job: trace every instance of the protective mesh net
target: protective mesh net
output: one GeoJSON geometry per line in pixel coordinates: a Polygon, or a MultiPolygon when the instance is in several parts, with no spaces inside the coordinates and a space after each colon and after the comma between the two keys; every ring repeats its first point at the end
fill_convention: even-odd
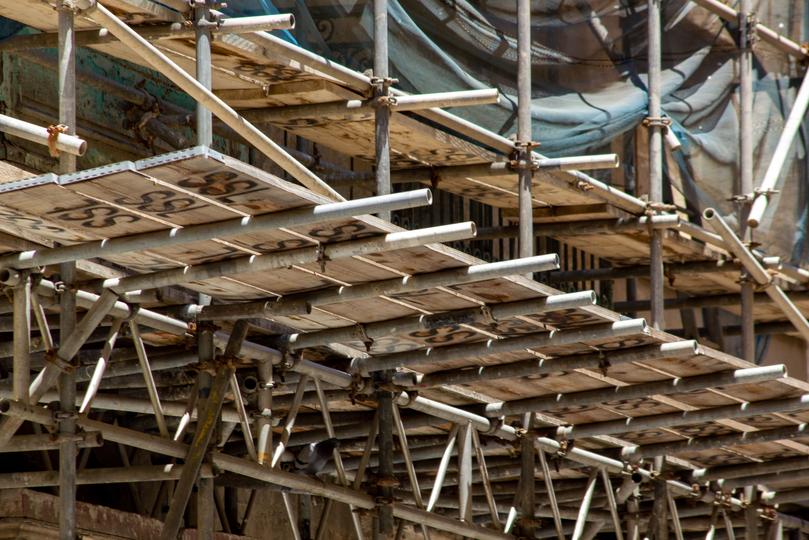
{"type": "MultiPolygon", "coordinates": [[[[616,150],[626,164],[622,174],[602,173],[598,177],[642,196],[645,191],[646,131],[640,126],[647,110],[646,0],[535,0],[532,4],[534,137],[544,155],[559,156],[616,150]]],[[[665,149],[666,197],[698,222],[702,209],[715,206],[735,222],[736,204],[730,199],[738,193],[738,28],[686,0],[663,1],[663,108],[681,145],[680,150],[665,149]]],[[[516,3],[512,0],[389,0],[390,68],[402,88],[415,92],[435,92],[496,86],[505,97],[499,105],[454,110],[459,115],[506,136],[516,132],[516,3]]],[[[361,71],[372,68],[372,2],[352,0],[324,0],[317,2],[278,2],[278,9],[295,11],[299,26],[293,33],[302,45],[361,71]]],[[[762,178],[803,75],[801,67],[783,53],[760,41],[755,44],[754,122],[755,184],[762,178]]],[[[798,264],[809,258],[805,229],[807,222],[807,184],[806,127],[804,123],[779,181],[780,194],[771,200],[766,217],[754,238],[770,252],[798,264]]],[[[805,1],[799,0],[753,1],[759,22],[802,42],[808,25],[805,1]]]]}

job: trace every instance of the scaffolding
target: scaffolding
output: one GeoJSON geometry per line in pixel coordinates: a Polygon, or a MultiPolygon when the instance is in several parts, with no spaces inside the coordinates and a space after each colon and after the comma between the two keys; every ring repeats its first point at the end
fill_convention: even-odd
{"type": "MultiPolygon", "coordinates": [[[[126,0],[62,2],[55,12],[43,1],[0,0],[13,18],[44,31],[5,40],[0,49],[34,57],[31,48],[58,47],[59,123],[44,127],[0,114],[0,131],[43,145],[59,160],[59,171],[0,184],[1,241],[13,247],[0,256],[0,283],[7,293],[0,322],[14,337],[1,356],[14,359],[9,383],[0,387],[0,453],[59,450],[57,468],[0,473],[0,489],[59,487],[59,537],[77,538],[77,485],[153,483],[160,486],[150,513],[161,519],[159,538],[175,540],[184,528],[214,539],[217,519],[223,532],[244,533],[255,518],[261,488],[279,490],[293,538],[324,538],[336,509],[346,505],[355,537],[401,538],[406,526],[428,539],[434,530],[477,539],[546,538],[589,540],[601,534],[618,538],[781,538],[785,529],[809,534],[796,503],[805,502],[809,475],[809,384],[788,376],[784,365],[755,366],[754,338],[769,323],[809,340],[809,298],[803,289],[809,272],[774,259],[750,241],[749,229],[758,227],[809,101],[809,84],[802,85],[768,172],[756,188],[752,179],[751,106],[752,34],[804,62],[807,49],[757,22],[748,0],[737,11],[715,0],[694,0],[700,7],[739,24],[741,163],[739,231],[714,209],[704,210],[708,231],[664,205],[662,155],[668,128],[660,107],[661,0],[647,0],[649,197],[643,201],[581,172],[619,166],[616,154],[548,158],[537,152],[531,129],[530,1],[518,0],[519,58],[518,137],[511,141],[441,109],[497,102],[495,89],[409,95],[397,89],[388,69],[387,0],[373,0],[374,76],[356,72],[268,33],[295,26],[290,14],[225,19],[212,2],[126,0]],[[194,145],[152,157],[77,171],[76,160],[89,147],[76,120],[76,50],[79,44],[151,67],[196,101],[194,145]],[[409,230],[391,224],[391,212],[433,204],[433,189],[393,190],[394,185],[414,182],[515,211],[517,225],[483,228],[470,221],[409,230]],[[740,304],[743,360],[665,331],[665,309],[740,304]],[[333,182],[266,134],[265,123],[317,140],[330,137],[336,149],[374,162],[373,173],[355,172],[333,182]],[[535,238],[552,235],[584,246],[612,241],[642,256],[645,263],[585,271],[561,271],[558,254],[536,254],[535,238]],[[615,306],[620,312],[650,311],[650,322],[598,307],[595,291],[563,292],[532,279],[540,271],[553,283],[650,277],[650,300],[615,306]],[[487,263],[442,244],[487,237],[518,237],[519,258],[487,263]],[[245,142],[281,169],[294,183],[211,148],[215,131],[245,142]],[[664,288],[674,274],[724,284],[725,294],[667,301],[664,288]],[[110,443],[142,450],[156,459],[134,466],[123,449],[124,466],[87,466],[90,452],[110,443]],[[247,507],[233,515],[216,486],[245,490],[247,507]],[[347,200],[339,192],[340,182],[374,184],[375,196],[347,200]],[[286,95],[272,94],[271,82],[301,83],[286,95]],[[262,66],[261,76],[240,76],[244,65],[262,66]],[[216,78],[240,82],[240,87],[217,88],[216,78]],[[312,498],[324,500],[315,525],[312,498]],[[114,411],[115,421],[100,419],[96,411],[114,411]],[[545,206],[576,215],[567,221],[545,206]],[[119,391],[145,388],[144,398],[119,391]]],[[[159,115],[140,122],[169,138],[159,115]]],[[[109,86],[129,99],[145,99],[143,93],[109,86]]]]}

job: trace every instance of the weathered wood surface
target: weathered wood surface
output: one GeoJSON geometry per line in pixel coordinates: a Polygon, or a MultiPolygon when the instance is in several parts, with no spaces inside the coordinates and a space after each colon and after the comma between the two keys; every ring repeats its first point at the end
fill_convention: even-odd
{"type": "MultiPolygon", "coordinates": [[[[210,150],[200,147],[134,162],[126,162],[61,177],[49,174],[3,185],[0,197],[0,212],[24,215],[28,221],[11,220],[0,222],[0,230],[23,237],[32,232],[56,242],[73,243],[301,207],[323,202],[319,197],[263,171],[210,150]]],[[[269,272],[220,277],[188,285],[192,288],[224,300],[243,300],[293,293],[342,284],[352,284],[469,265],[480,261],[445,246],[427,246],[374,255],[329,261],[324,265],[306,265],[269,272]]],[[[581,369],[501,381],[483,381],[463,387],[431,390],[423,393],[457,404],[473,403],[467,395],[497,400],[619,386],[720,371],[745,366],[744,361],[707,349],[692,358],[672,359],[609,367],[603,371],[581,369]]],[[[342,326],[544,296],[558,291],[518,277],[399,295],[319,306],[309,315],[277,318],[277,322],[305,331],[342,326]]],[[[288,230],[283,229],[113,257],[109,260],[136,272],[181,266],[241,255],[262,253],[381,234],[398,228],[369,215],[288,230]]],[[[782,397],[809,391],[809,385],[788,379],[769,383],[621,401],[609,401],[595,406],[552,409],[542,413],[557,422],[576,424],[782,397]]],[[[618,320],[618,314],[594,306],[483,324],[456,325],[433,331],[398,333],[376,340],[367,351],[372,355],[510,337],[557,328],[566,329],[618,320]]],[[[676,339],[661,332],[609,339],[513,353],[463,359],[447,363],[413,366],[423,372],[475,365],[499,364],[532,357],[564,357],[576,354],[616,350],[676,339]]],[[[625,434],[627,442],[650,443],[709,433],[786,425],[791,421],[780,415],[764,415],[755,418],[711,423],[697,426],[625,434]]],[[[772,452],[789,453],[803,448],[792,441],[774,445],[768,442],[772,452]]],[[[715,458],[718,451],[682,456],[703,464],[715,458]]],[[[367,352],[362,342],[342,343],[358,355],[367,352]]],[[[337,410],[353,410],[353,404],[337,404],[337,410]]]]}
{"type": "MultiPolygon", "coordinates": [[[[0,230],[12,235],[68,244],[315,204],[321,199],[268,173],[207,150],[198,149],[61,177],[49,175],[4,184],[0,190],[0,230]]],[[[188,285],[223,300],[245,300],[467,265],[478,261],[440,245],[369,256],[263,273],[222,277],[188,285]]],[[[358,95],[310,71],[268,56],[261,48],[239,37],[226,37],[215,43],[214,89],[238,107],[249,108],[330,101],[358,95]]],[[[490,303],[553,294],[554,289],[517,277],[439,290],[319,306],[308,316],[278,317],[278,322],[306,331],[490,303]]],[[[742,367],[746,363],[708,349],[693,358],[642,363],[608,368],[605,373],[585,369],[506,381],[484,381],[459,389],[440,389],[424,392],[457,404],[474,403],[464,392],[497,400],[642,382],[742,367]]],[[[112,262],[138,272],[349,239],[396,230],[392,226],[370,216],[355,219],[205,242],[179,248],[163,248],[111,258],[112,262]]],[[[573,410],[542,411],[557,422],[580,423],[722,405],[739,401],[781,397],[809,390],[806,384],[787,378],[779,382],[617,402],[573,410]]],[[[547,317],[509,321],[493,326],[450,327],[431,334],[413,333],[391,336],[373,343],[371,354],[455,344],[501,336],[617,320],[617,314],[598,308],[587,308],[547,317]]],[[[393,163],[398,167],[483,163],[495,160],[493,153],[403,115],[393,115],[393,163]]],[[[373,151],[370,122],[332,121],[324,123],[290,122],[283,128],[354,157],[370,160],[373,151]]],[[[626,441],[646,443],[785,425],[809,418],[804,414],[772,415],[688,427],[626,434],[626,441]]],[[[416,366],[422,370],[508,362],[534,355],[562,356],[598,350],[611,350],[675,339],[659,332],[647,336],[571,345],[560,348],[460,360],[449,364],[416,366]]],[[[570,244],[625,265],[648,259],[646,234],[613,235],[607,243],[602,236],[566,238],[570,244]]],[[[504,177],[440,181],[439,188],[503,208],[516,207],[515,178],[504,177]]],[[[741,460],[748,456],[767,459],[807,451],[794,441],[751,445],[725,450],[685,453],[679,456],[703,465],[741,460]]],[[[55,14],[45,3],[1,1],[4,15],[47,31],[55,28],[55,14]]],[[[600,202],[588,193],[544,185],[539,174],[535,206],[588,205],[600,202]]],[[[674,232],[666,235],[666,260],[697,260],[705,256],[702,246],[674,232]]],[[[732,275],[679,277],[675,286],[684,291],[732,291],[732,275]]],[[[193,50],[188,40],[166,40],[159,45],[186,69],[193,69],[193,50]]],[[[130,10],[122,0],[114,6],[131,22],[144,22],[167,16],[166,11],[130,10]]],[[[115,44],[97,47],[115,56],[139,62],[131,52],[115,44]]],[[[345,343],[362,353],[362,343],[345,343]]]]}

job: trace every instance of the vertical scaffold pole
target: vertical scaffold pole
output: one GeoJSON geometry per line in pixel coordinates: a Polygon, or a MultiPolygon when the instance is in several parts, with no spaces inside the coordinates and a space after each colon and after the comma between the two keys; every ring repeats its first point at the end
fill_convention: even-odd
{"type": "MultiPolygon", "coordinates": [[[[74,540],[76,533],[75,503],[76,499],[76,447],[72,436],[76,428],[75,421],[71,416],[75,410],[76,385],[74,373],[66,372],[59,376],[60,407],[62,416],[58,429],[63,438],[59,452],[59,480],[60,510],[59,518],[60,536],[61,540],[74,540]]],[[[58,66],[59,124],[66,127],[67,134],[76,134],[76,75],[74,13],[72,4],[66,3],[57,9],[58,23],[58,66]]],[[[63,344],[68,336],[73,332],[76,322],[76,300],[73,284],[75,277],[75,262],[61,264],[60,270],[65,289],[61,296],[60,305],[60,343],[63,344]]],[[[59,157],[59,169],[61,174],[75,172],[76,168],[76,157],[63,151],[59,157]]]]}
{"type": "MultiPolygon", "coordinates": [[[[753,133],[752,118],[753,96],[753,66],[751,0],[741,0],[739,15],[739,44],[740,52],[739,63],[740,85],[740,125],[739,189],[740,200],[738,220],[739,224],[739,237],[745,241],[750,241],[752,230],[746,225],[750,201],[744,199],[745,196],[751,196],[753,189],[753,133]]],[[[754,290],[755,282],[743,271],[741,287],[742,339],[743,359],[755,363],[755,325],[753,316],[754,290]]]]}
{"type": "Polygon", "coordinates": [[[392,505],[393,489],[395,482],[393,462],[393,430],[394,418],[393,409],[394,405],[392,392],[387,388],[391,382],[391,371],[385,371],[377,376],[377,383],[379,387],[375,393],[378,406],[379,420],[379,436],[378,440],[379,454],[379,493],[381,502],[379,506],[375,538],[389,538],[394,534],[392,505]]]}
{"type": "MultiPolygon", "coordinates": [[[[663,127],[661,101],[661,27],[660,22],[661,0],[647,0],[648,34],[648,116],[646,120],[649,132],[649,199],[651,204],[661,204],[663,199],[662,154],[662,131],[663,127]]],[[[651,325],[657,329],[664,329],[664,281],[663,258],[663,231],[653,230],[651,234],[650,257],[650,273],[651,325]]]]}
{"type": "MultiPolygon", "coordinates": [[[[374,0],[373,6],[374,18],[374,64],[373,69],[374,95],[376,99],[375,120],[376,192],[377,196],[389,194],[391,190],[390,173],[391,169],[390,156],[390,117],[391,113],[387,99],[391,82],[389,75],[388,40],[388,0],[374,0]]],[[[378,214],[381,219],[390,220],[390,211],[385,211],[378,214]]]]}
{"type": "Polygon", "coordinates": [[[536,526],[534,519],[536,493],[535,480],[535,449],[531,432],[533,428],[533,413],[525,413],[522,419],[522,424],[526,435],[520,440],[521,472],[519,484],[520,502],[520,534],[525,537],[533,537],[536,526]]]}
{"type": "Polygon", "coordinates": [[[521,258],[534,256],[533,210],[532,203],[532,179],[533,175],[531,155],[532,144],[531,59],[531,0],[518,0],[517,8],[518,36],[518,115],[517,138],[516,142],[517,158],[518,180],[519,230],[519,254],[521,258]]]}
{"type": "MultiPolygon", "coordinates": [[[[212,89],[211,45],[211,30],[206,24],[209,20],[210,9],[206,1],[198,1],[194,9],[196,48],[196,77],[199,83],[207,89],[212,89]]],[[[212,145],[212,112],[199,101],[196,102],[196,110],[197,144],[207,146],[212,145]]]]}

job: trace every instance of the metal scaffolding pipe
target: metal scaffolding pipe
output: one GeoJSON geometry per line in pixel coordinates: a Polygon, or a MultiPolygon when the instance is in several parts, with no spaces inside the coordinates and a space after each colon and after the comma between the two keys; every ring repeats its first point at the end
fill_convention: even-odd
{"type": "Polygon", "coordinates": [[[588,406],[601,403],[639,398],[654,395],[668,395],[688,392],[713,387],[740,384],[749,384],[783,378],[787,371],[783,364],[766,366],[735,370],[653,382],[568,393],[562,393],[490,404],[485,406],[485,416],[496,417],[532,412],[541,412],[563,408],[588,406]]]}
{"type": "Polygon", "coordinates": [[[593,290],[573,293],[555,295],[543,298],[503,303],[426,315],[403,317],[389,320],[306,333],[298,333],[285,336],[278,344],[278,348],[294,350],[340,342],[374,340],[390,335],[423,330],[429,330],[463,324],[472,324],[484,321],[498,321],[518,316],[544,313],[552,311],[577,308],[595,304],[596,296],[593,290]]]}
{"type": "MultiPolygon", "coordinates": [[[[117,299],[109,310],[108,315],[113,318],[128,319],[131,315],[141,325],[175,335],[184,336],[189,332],[188,323],[174,319],[147,309],[140,309],[133,313],[130,305],[123,301],[117,299]]],[[[76,305],[89,310],[102,298],[96,294],[81,290],[76,290],[76,305]]],[[[39,280],[35,292],[40,295],[47,297],[55,298],[58,294],[54,283],[45,279],[39,280]]],[[[10,270],[2,270],[0,274],[0,281],[6,273],[10,270]]],[[[110,299],[115,300],[114,293],[110,299]]]]}
{"type": "Polygon", "coordinates": [[[125,45],[197,101],[209,109],[227,125],[303,185],[313,191],[334,200],[344,200],[341,196],[313,173],[293,158],[270,138],[240,116],[236,111],[190,75],[178,66],[163,53],[139,35],[101,4],[96,3],[95,7],[84,14],[106,28],[125,45]]]}
{"type": "MultiPolygon", "coordinates": [[[[727,294],[711,295],[699,297],[691,297],[667,299],[665,303],[665,309],[701,308],[706,307],[739,306],[741,301],[739,293],[729,293],[727,294]]],[[[650,308],[648,300],[638,300],[636,301],[618,302],[614,304],[613,309],[619,312],[629,312],[646,311],[650,308]]],[[[809,299],[809,291],[805,290],[799,290],[795,291],[790,291],[790,298],[796,301],[804,301],[809,299]]],[[[756,293],[753,301],[757,304],[773,304],[772,299],[765,293],[756,293]]],[[[790,327],[794,330],[794,324],[790,323],[790,327]]],[[[771,323],[763,323],[759,326],[763,326],[771,323]]],[[[736,331],[737,336],[740,332],[736,331]]]]}
{"type": "MultiPolygon", "coordinates": [[[[39,451],[58,450],[68,436],[75,443],[77,448],[95,448],[103,445],[103,436],[98,432],[82,432],[74,435],[49,434],[19,435],[14,436],[10,440],[0,447],[0,453],[32,452],[39,451]]],[[[54,471],[54,483],[51,485],[58,485],[58,477],[54,471]]],[[[19,474],[15,472],[10,475],[15,476],[19,474]]]]}
{"type": "MultiPolygon", "coordinates": [[[[499,177],[515,173],[513,166],[510,162],[503,161],[483,164],[429,167],[405,169],[392,172],[392,180],[393,184],[406,183],[430,182],[436,181],[440,184],[441,180],[447,179],[499,177]]],[[[614,168],[619,167],[619,159],[617,154],[601,154],[597,155],[570,156],[561,158],[548,158],[532,156],[531,167],[533,169],[549,171],[554,170],[584,170],[614,168]]]]}
{"type": "MultiPolygon", "coordinates": [[[[371,81],[367,76],[343,66],[270,34],[258,32],[244,36],[272,53],[294,61],[305,67],[312,69],[336,80],[348,87],[358,91],[365,95],[370,95],[371,81]]],[[[566,189],[580,189],[632,214],[644,214],[648,205],[644,201],[597,180],[577,170],[572,170],[560,179],[550,176],[542,180],[550,184],[562,186],[566,189]]],[[[505,155],[509,155],[514,149],[514,143],[508,139],[440,109],[427,109],[414,112],[418,115],[432,122],[475,140],[505,155]]],[[[392,88],[392,94],[396,96],[407,95],[403,92],[392,88]]],[[[547,159],[535,153],[531,153],[532,160],[547,159]]]]}
{"type": "Polygon", "coordinates": [[[271,15],[263,15],[239,17],[227,18],[222,18],[211,24],[210,26],[213,31],[222,33],[241,34],[262,31],[290,30],[295,28],[295,17],[291,14],[273,14],[271,15]]]}
{"type": "Polygon", "coordinates": [[[740,418],[764,414],[785,413],[799,411],[805,409],[809,406],[809,394],[805,394],[798,397],[782,399],[766,400],[695,410],[627,418],[618,420],[599,422],[559,428],[557,432],[559,437],[570,438],[576,438],[615,434],[676,426],[683,426],[724,419],[740,418]]]}
{"type": "MultiPolygon", "coordinates": [[[[576,236],[602,234],[610,234],[640,232],[647,232],[650,227],[664,229],[678,227],[680,222],[679,216],[672,214],[661,215],[573,222],[533,224],[534,236],[576,236]]],[[[479,228],[476,240],[487,240],[516,237],[518,233],[518,226],[492,226],[479,228]]]]}
{"type": "Polygon", "coordinates": [[[484,380],[488,381],[507,378],[522,377],[579,369],[596,369],[630,363],[638,361],[642,362],[663,359],[689,357],[698,354],[700,349],[696,341],[688,340],[675,342],[636,347],[618,351],[571,355],[540,359],[536,358],[499,365],[477,366],[440,371],[423,375],[414,386],[418,389],[445,385],[466,384],[484,380]]]}
{"type": "Polygon", "coordinates": [[[161,540],[175,540],[180,529],[185,511],[204,459],[209,451],[208,447],[217,424],[232,370],[226,366],[220,366],[210,387],[209,393],[206,399],[203,414],[198,422],[194,437],[186,453],[183,457],[185,464],[179,480],[174,490],[171,502],[160,536],[161,540]]]}
{"type": "Polygon", "coordinates": [[[413,111],[434,108],[455,107],[493,104],[499,101],[499,91],[495,88],[487,89],[467,90],[446,92],[425,94],[393,96],[391,106],[392,111],[413,111]]]}
{"type": "Polygon", "coordinates": [[[598,478],[598,470],[594,469],[591,473],[588,481],[586,490],[580,506],[571,539],[574,540],[581,540],[584,532],[584,528],[590,508],[595,490],[595,486],[598,478]]]}
{"type": "MultiPolygon", "coordinates": [[[[380,105],[376,99],[362,100],[361,99],[310,104],[281,106],[262,109],[253,109],[242,113],[245,118],[255,123],[262,123],[285,122],[292,120],[311,119],[320,119],[331,116],[346,117],[371,117],[380,105]]],[[[481,89],[391,97],[387,107],[396,112],[413,111],[436,107],[470,106],[497,103],[499,96],[497,89],[481,89]]]]}
{"type": "Polygon", "coordinates": [[[763,474],[753,474],[738,478],[717,480],[717,485],[725,491],[729,491],[746,486],[765,485],[769,487],[773,484],[785,482],[794,482],[809,479],[809,469],[797,469],[799,470],[782,471],[763,474]]]}
{"type": "Polygon", "coordinates": [[[809,456],[799,456],[799,457],[774,460],[755,463],[747,463],[712,467],[694,470],[691,474],[692,481],[697,482],[713,481],[715,480],[736,478],[754,475],[802,469],[809,469],[809,456]]]}
{"type": "MultiPolygon", "coordinates": [[[[590,281],[613,280],[648,276],[650,269],[649,265],[633,265],[616,267],[550,272],[546,279],[548,283],[565,283],[583,281],[590,281]]],[[[740,264],[724,261],[698,261],[690,262],[664,264],[664,273],[668,276],[674,276],[686,274],[719,273],[731,272],[741,268],[740,264]]],[[[475,238],[480,240],[480,234],[475,238]]]]}
{"type": "Polygon", "coordinates": [[[809,71],[804,78],[789,114],[764,176],[753,194],[754,198],[747,220],[748,227],[757,228],[764,217],[769,200],[774,191],[793,142],[805,118],[809,101],[809,71]]]}
{"type": "MultiPolygon", "coordinates": [[[[529,272],[539,272],[559,268],[559,257],[555,254],[520,259],[480,264],[465,267],[411,275],[399,278],[375,281],[356,285],[335,287],[309,293],[294,295],[279,300],[279,304],[289,301],[304,300],[314,306],[329,304],[404,293],[438,287],[471,283],[529,272]]],[[[276,314],[281,314],[283,308],[279,306],[276,310],[276,314]]]]}
{"type": "Polygon", "coordinates": [[[805,503],[809,498],[809,488],[799,488],[786,491],[777,492],[774,496],[767,501],[768,504],[777,505],[793,503],[805,503]]]}
{"type": "Polygon", "coordinates": [[[516,430],[510,426],[496,425],[486,417],[420,396],[410,396],[405,392],[401,392],[395,402],[401,407],[411,409],[461,425],[470,424],[479,431],[489,433],[494,428],[494,434],[506,440],[516,440],[516,430]]]}
{"type": "Polygon", "coordinates": [[[137,290],[145,290],[223,276],[265,271],[303,264],[319,262],[414,247],[432,243],[449,242],[473,238],[475,234],[475,225],[471,222],[466,222],[409,231],[394,232],[375,237],[302,248],[264,254],[247,256],[166,270],[120,278],[112,278],[101,281],[100,288],[120,293],[137,290]]]}
{"type": "MultiPolygon", "coordinates": [[[[364,493],[332,484],[326,484],[318,480],[307,476],[269,468],[238,457],[212,452],[212,466],[220,469],[291,489],[329,498],[365,509],[373,509],[375,505],[374,498],[364,493]]],[[[77,421],[85,430],[101,432],[107,440],[141,448],[171,457],[183,459],[189,450],[187,445],[125,428],[104,423],[81,416],[77,421]]],[[[394,503],[393,508],[394,516],[441,530],[480,540],[510,540],[509,536],[479,527],[463,523],[438,515],[415,509],[405,505],[394,503]]],[[[0,410],[3,414],[12,415],[45,425],[53,425],[54,419],[47,409],[28,409],[12,402],[4,401],[0,405],[0,410]]]]}
{"type": "MultiPolygon", "coordinates": [[[[793,324],[805,341],[809,342],[809,323],[800,311],[790,300],[780,287],[776,286],[767,272],[754,256],[745,246],[723,219],[714,209],[708,208],[703,213],[703,217],[723,239],[728,248],[740,260],[752,279],[764,287],[767,294],[793,324]]],[[[806,96],[809,100],[809,89],[806,96]]]]}
{"type": "Polygon", "coordinates": [[[87,145],[86,141],[76,136],[61,131],[52,126],[46,128],[5,115],[0,114],[0,131],[14,136],[52,148],[54,152],[65,152],[75,156],[83,156],[86,150],[87,145]]]}
{"type": "MultiPolygon", "coordinates": [[[[205,26],[209,32],[219,34],[240,34],[259,31],[289,30],[294,28],[295,20],[292,14],[266,15],[228,18],[220,18],[215,22],[205,21],[199,26],[205,26]]],[[[132,26],[133,31],[145,39],[152,41],[163,39],[195,38],[195,28],[176,22],[166,24],[151,24],[139,26],[132,26]]],[[[15,36],[0,43],[0,51],[16,51],[40,48],[52,48],[57,46],[57,37],[55,33],[49,32],[43,32],[36,34],[15,36]]],[[[84,47],[119,41],[107,28],[91,29],[75,32],[75,45],[84,47]]],[[[188,10],[188,4],[184,7],[188,10]]]]}
{"type": "Polygon", "coordinates": [[[585,192],[590,196],[594,196],[614,206],[631,214],[640,215],[644,214],[648,207],[646,202],[623,191],[589,176],[578,170],[574,170],[561,177],[550,175],[542,179],[545,183],[565,189],[575,189],[585,192]]]}
{"type": "MultiPolygon", "coordinates": [[[[128,324],[130,334],[138,359],[138,364],[142,373],[149,398],[158,428],[162,436],[169,437],[169,432],[166,423],[162,406],[160,402],[158,391],[154,380],[153,369],[149,361],[143,341],[141,337],[139,328],[137,324],[134,320],[130,320],[128,324]]],[[[110,370],[107,370],[107,375],[110,376],[110,370]]]]}
{"type": "Polygon", "coordinates": [[[533,199],[532,195],[533,173],[531,163],[533,143],[532,122],[532,94],[531,87],[532,75],[531,54],[532,50],[531,23],[531,0],[517,0],[517,79],[517,129],[515,147],[517,158],[519,226],[518,243],[520,257],[529,257],[534,255],[533,216],[533,199]]]}
{"type": "MultiPolygon", "coordinates": [[[[148,399],[138,398],[108,393],[97,393],[93,401],[93,407],[97,409],[150,415],[155,413],[151,403],[148,399]]],[[[186,404],[174,401],[163,401],[161,405],[164,415],[171,417],[182,417],[186,412],[186,404]]],[[[236,410],[232,407],[222,407],[222,421],[235,423],[240,421],[236,410]]],[[[51,403],[58,400],[58,392],[45,392],[39,399],[40,404],[51,403]]],[[[11,392],[3,388],[0,392],[0,399],[11,399],[11,392]]],[[[197,419],[198,409],[193,409],[190,419],[197,419]]],[[[76,405],[81,405],[81,397],[76,397],[76,405]]]]}
{"type": "MultiPolygon", "coordinates": [[[[662,83],[661,76],[661,0],[647,0],[647,37],[648,63],[647,76],[648,110],[645,124],[648,130],[649,201],[657,205],[663,202],[663,144],[662,135],[666,127],[662,124],[661,90],[662,83]]],[[[653,229],[650,240],[650,296],[651,300],[650,319],[651,326],[656,329],[664,329],[665,324],[664,309],[664,297],[663,238],[661,231],[653,229]]]]}
{"type": "MultiPolygon", "coordinates": [[[[31,386],[27,403],[36,403],[39,396],[58,380],[59,392],[59,407],[64,416],[57,424],[58,433],[65,437],[59,449],[59,536],[64,540],[73,539],[77,533],[76,512],[76,446],[72,439],[76,431],[76,423],[72,416],[75,411],[76,386],[75,377],[70,369],[57,368],[56,363],[47,363],[31,386]]],[[[76,324],[77,295],[74,289],[76,278],[76,262],[69,262],[59,266],[64,289],[59,298],[60,318],[59,347],[55,356],[68,366],[78,351],[102,320],[113,304],[115,299],[103,295],[93,309],[88,310],[81,322],[76,324]]],[[[60,4],[57,8],[58,29],[57,70],[59,105],[59,122],[68,134],[75,135],[77,121],[76,78],[75,14],[69,5],[60,4]]],[[[76,156],[71,153],[64,152],[58,154],[60,174],[76,172],[76,156]]],[[[13,421],[4,434],[16,429],[13,421]]]]}
{"type": "MultiPolygon", "coordinates": [[[[800,60],[805,60],[809,53],[805,44],[799,44],[780,34],[760,23],[756,23],[754,27],[756,34],[759,38],[780,50],[786,53],[796,57],[800,60]]],[[[730,6],[718,0],[690,0],[730,23],[737,23],[739,19],[739,13],[730,6]]]]}
{"type": "MultiPolygon", "coordinates": [[[[744,198],[753,192],[753,174],[754,166],[753,143],[753,47],[752,23],[755,15],[751,11],[751,0],[741,0],[739,19],[739,131],[739,182],[737,195],[744,198]]],[[[752,283],[743,274],[741,283],[742,343],[743,359],[752,363],[756,363],[755,352],[754,288],[752,283]]],[[[750,234],[746,227],[740,225],[745,223],[749,209],[746,198],[738,207],[738,220],[740,237],[750,239],[750,234]]],[[[754,537],[747,540],[756,540],[754,537]]]]}
{"type": "MultiPolygon", "coordinates": [[[[76,485],[82,485],[125,484],[129,483],[156,482],[179,479],[184,466],[175,464],[165,465],[140,465],[124,467],[84,469],[76,474],[76,485]]],[[[13,489],[58,486],[57,472],[47,471],[35,471],[0,474],[0,489],[13,489]]],[[[199,478],[213,478],[214,474],[209,465],[203,465],[199,478]]]]}
{"type": "Polygon", "coordinates": [[[534,333],[515,338],[497,339],[459,345],[425,349],[363,358],[355,358],[352,362],[352,370],[362,374],[383,370],[422,364],[432,364],[437,365],[454,360],[499,354],[521,350],[565,345],[575,343],[600,340],[631,335],[643,335],[649,332],[646,322],[642,319],[633,319],[604,324],[592,325],[588,327],[534,333]]]}
{"type": "Polygon", "coordinates": [[[89,382],[83,399],[79,408],[79,414],[84,414],[88,413],[93,400],[99,388],[111,354],[117,340],[118,335],[123,321],[117,318],[113,323],[109,331],[101,352],[98,356],[94,370],[89,382]]]}
{"type": "MultiPolygon", "coordinates": [[[[371,81],[374,99],[378,105],[374,111],[375,178],[377,195],[383,195],[391,192],[390,174],[391,169],[390,148],[390,122],[391,110],[389,106],[389,88],[393,81],[389,77],[388,30],[388,0],[373,0],[373,43],[374,47],[373,66],[373,77],[371,81]]],[[[392,531],[392,518],[388,508],[383,512],[387,518],[379,520],[385,522],[382,532],[389,535],[392,531]]],[[[377,215],[382,219],[389,220],[391,215],[385,211],[377,215]]]]}
{"type": "Polygon", "coordinates": [[[801,438],[809,436],[809,424],[800,424],[776,428],[749,432],[693,438],[687,440],[638,446],[624,447],[621,451],[621,457],[626,460],[636,461],[644,458],[662,455],[670,455],[682,452],[689,452],[706,450],[723,447],[739,446],[763,442],[768,442],[801,438]]]}
{"type": "Polygon", "coordinates": [[[127,236],[52,248],[44,248],[0,256],[0,268],[34,268],[73,260],[108,257],[128,252],[159,248],[239,235],[312,224],[377,212],[412,208],[432,204],[432,196],[429,188],[412,191],[340,202],[321,204],[307,208],[299,208],[214,222],[135,234],[127,236]]]}
{"type": "Polygon", "coordinates": [[[27,402],[30,382],[31,366],[30,358],[31,346],[31,278],[27,274],[22,276],[17,285],[13,287],[13,334],[12,338],[13,344],[13,389],[14,399],[27,402]]]}

